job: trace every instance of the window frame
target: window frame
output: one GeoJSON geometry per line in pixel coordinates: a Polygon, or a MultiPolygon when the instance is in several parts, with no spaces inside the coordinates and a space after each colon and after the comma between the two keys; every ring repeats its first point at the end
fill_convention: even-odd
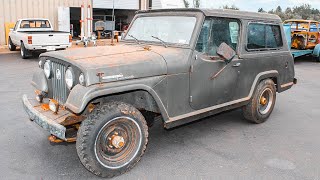
{"type": "MultiPolygon", "coordinates": [[[[133,20],[131,22],[128,28],[127,32],[129,32],[136,20],[141,17],[151,17],[164,16],[162,17],[169,16],[173,16],[188,17],[192,17],[196,18],[195,24],[193,30],[188,44],[174,43],[166,42],[166,43],[168,47],[187,48],[192,48],[195,42],[195,38],[199,23],[201,17],[197,14],[189,13],[184,14],[170,13],[166,14],[158,13],[149,13],[147,14],[143,14],[135,16],[133,20]]],[[[160,42],[156,40],[150,41],[140,40],[138,41],[142,43],[140,44],[150,44],[161,45],[161,42],[160,42]]],[[[135,40],[133,39],[126,39],[126,37],[128,34],[129,33],[125,33],[125,36],[122,38],[123,42],[134,43],[135,43],[135,40]]]]}
{"type": "Polygon", "coordinates": [[[50,21],[46,19],[30,19],[26,20],[21,20],[19,27],[20,29],[50,29],[51,27],[50,21]],[[23,28],[22,25],[22,24],[24,21],[28,21],[30,26],[30,21],[35,21],[35,25],[36,25],[36,21],[46,21],[44,22],[48,23],[48,27],[43,27],[39,26],[41,27],[38,27],[34,26],[36,27],[31,27],[31,26],[28,28],[23,28]]]}
{"type": "Polygon", "coordinates": [[[247,27],[246,38],[245,43],[246,41],[245,48],[247,52],[253,52],[266,51],[279,50],[283,49],[284,45],[282,29],[280,24],[276,23],[255,21],[250,21],[252,22],[248,22],[247,27]],[[249,49],[248,46],[249,30],[249,28],[250,24],[260,24],[265,25],[264,30],[265,28],[265,35],[264,33],[265,41],[265,48],[253,49],[249,49]],[[282,44],[283,45],[276,48],[267,48],[266,45],[267,45],[266,40],[267,36],[266,29],[267,25],[272,26],[278,26],[281,34],[280,33],[282,44]]]}
{"type": "MultiPolygon", "coordinates": [[[[238,35],[236,48],[233,50],[236,52],[236,56],[240,55],[239,54],[240,47],[241,41],[242,32],[243,28],[242,24],[242,20],[238,18],[229,17],[213,16],[206,16],[203,20],[202,24],[201,25],[197,39],[195,43],[197,46],[198,41],[200,37],[200,34],[202,30],[204,24],[206,20],[210,20],[209,37],[207,46],[209,47],[211,43],[212,37],[212,33],[213,19],[222,19],[233,20],[235,21],[230,21],[228,24],[231,22],[237,22],[239,26],[239,30],[238,35]]],[[[204,54],[205,56],[212,57],[218,57],[220,56],[209,55],[209,53],[208,51],[204,52],[200,52],[195,48],[193,49],[200,53],[204,54]]],[[[230,41],[231,39],[231,33],[230,35],[230,41]]],[[[227,45],[229,46],[232,48],[234,48],[230,46],[231,45],[227,45]]],[[[230,28],[229,31],[230,33],[230,28]]]]}

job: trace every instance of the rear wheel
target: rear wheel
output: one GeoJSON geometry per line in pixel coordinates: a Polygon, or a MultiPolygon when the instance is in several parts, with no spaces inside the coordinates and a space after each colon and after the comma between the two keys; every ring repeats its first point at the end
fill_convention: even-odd
{"type": "Polygon", "coordinates": [[[137,109],[130,105],[120,102],[111,102],[95,108],[95,109],[82,123],[78,132],[76,146],[79,158],[82,163],[86,168],[88,170],[98,176],[105,177],[111,177],[119,175],[130,170],[139,161],[145,150],[148,140],[148,126],[143,116],[137,109]]]}
{"type": "Polygon", "coordinates": [[[21,42],[20,50],[21,56],[24,60],[25,59],[28,58],[29,52],[25,47],[23,42],[21,42]]]}
{"type": "Polygon", "coordinates": [[[11,38],[9,37],[8,43],[8,47],[10,51],[15,51],[16,49],[16,47],[12,42],[11,38]]]}
{"type": "Polygon", "coordinates": [[[274,82],[270,79],[267,79],[260,82],[251,100],[250,99],[250,103],[243,107],[243,114],[246,119],[252,122],[257,123],[262,123],[266,121],[272,112],[275,104],[276,98],[276,90],[274,82]]]}

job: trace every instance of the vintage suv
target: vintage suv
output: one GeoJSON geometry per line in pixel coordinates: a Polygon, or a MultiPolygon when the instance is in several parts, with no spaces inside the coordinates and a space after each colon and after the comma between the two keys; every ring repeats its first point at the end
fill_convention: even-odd
{"type": "Polygon", "coordinates": [[[148,140],[148,128],[155,119],[162,119],[165,128],[171,128],[228,110],[236,108],[242,108],[245,119],[255,123],[263,123],[268,119],[274,107],[276,99],[276,92],[282,92],[290,88],[296,83],[293,58],[289,50],[280,18],[275,15],[226,10],[176,9],[141,11],[137,13],[121,43],[114,46],[93,47],[46,53],[40,56],[39,71],[34,74],[32,84],[35,88],[36,99],[28,99],[26,95],[23,96],[23,104],[31,120],[50,132],[49,140],[53,142],[76,141],[76,149],[81,162],[90,172],[102,177],[112,177],[126,172],[136,164],[144,153],[148,140]]]}

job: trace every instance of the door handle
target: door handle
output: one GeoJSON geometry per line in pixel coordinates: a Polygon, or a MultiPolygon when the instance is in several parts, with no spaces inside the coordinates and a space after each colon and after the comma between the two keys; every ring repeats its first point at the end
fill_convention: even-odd
{"type": "Polygon", "coordinates": [[[235,64],[231,67],[238,67],[242,64],[238,62],[238,63],[235,64]]]}

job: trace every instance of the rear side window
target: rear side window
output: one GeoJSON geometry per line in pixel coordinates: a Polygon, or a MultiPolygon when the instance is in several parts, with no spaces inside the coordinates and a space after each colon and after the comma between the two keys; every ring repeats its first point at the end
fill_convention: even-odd
{"type": "Polygon", "coordinates": [[[250,23],[248,27],[247,44],[247,49],[251,51],[258,50],[260,51],[263,50],[278,49],[283,46],[282,38],[281,34],[281,30],[279,25],[275,25],[256,23],[250,23]]]}

